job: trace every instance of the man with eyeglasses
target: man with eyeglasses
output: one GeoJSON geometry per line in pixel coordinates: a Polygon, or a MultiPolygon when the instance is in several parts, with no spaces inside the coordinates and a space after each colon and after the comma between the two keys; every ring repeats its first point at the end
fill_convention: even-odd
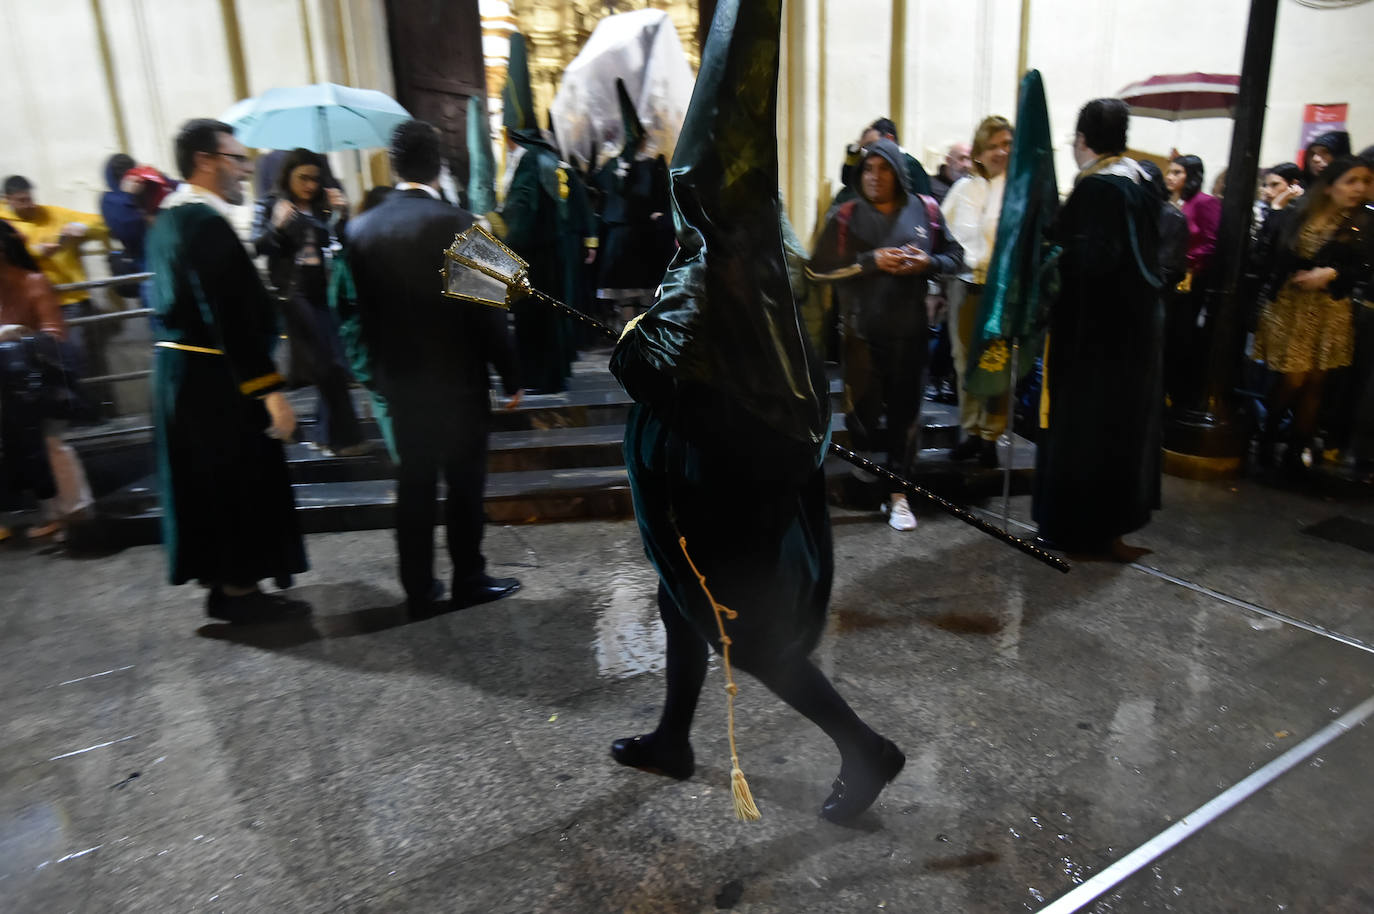
{"type": "Polygon", "coordinates": [[[253,172],[251,159],[228,125],[211,119],[187,121],[175,140],[176,161],[185,182],[166,198],[147,238],[147,266],[155,274],[151,299],[162,328],[155,346],[153,399],[164,543],[173,585],[195,580],[208,589],[207,615],[232,623],[260,623],[303,611],[305,604],[259,591],[258,582],[267,577],[283,587],[308,567],[282,446],[295,429],[295,416],[282,391],[284,381],[271,358],[278,332],[272,300],[229,220],[234,206],[244,203],[243,183],[253,172]]]}

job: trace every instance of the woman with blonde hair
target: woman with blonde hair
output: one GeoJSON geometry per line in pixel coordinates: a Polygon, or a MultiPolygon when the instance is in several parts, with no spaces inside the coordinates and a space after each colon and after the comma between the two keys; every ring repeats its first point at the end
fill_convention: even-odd
{"type": "Polygon", "coordinates": [[[952,185],[941,208],[950,231],[963,248],[965,270],[946,287],[953,357],[958,380],[960,419],[965,438],[950,451],[950,460],[961,461],[977,458],[982,466],[990,468],[998,466],[996,443],[1006,427],[1006,400],[1002,397],[974,397],[963,388],[981,295],[995,243],[1013,138],[1013,126],[1006,118],[995,115],[984,118],[975,132],[972,143],[973,171],[952,185]]]}

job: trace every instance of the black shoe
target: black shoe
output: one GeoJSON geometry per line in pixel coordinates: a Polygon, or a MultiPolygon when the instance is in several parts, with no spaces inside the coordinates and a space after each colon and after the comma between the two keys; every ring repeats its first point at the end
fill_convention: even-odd
{"type": "Polygon", "coordinates": [[[978,453],[978,462],[980,467],[987,469],[995,469],[999,467],[999,461],[997,449],[997,441],[982,439],[982,443],[978,453]]]}
{"type": "Polygon", "coordinates": [[[445,588],[442,582],[433,579],[428,593],[408,596],[406,602],[407,609],[412,616],[420,616],[433,615],[442,610],[442,602],[445,596],[445,588]]]}
{"type": "Polygon", "coordinates": [[[622,738],[614,741],[611,748],[611,755],[619,764],[681,780],[689,779],[695,771],[694,756],[690,743],[672,747],[658,743],[655,732],[638,736],[622,738]]]}
{"type": "Polygon", "coordinates": [[[834,823],[844,823],[852,820],[869,808],[882,790],[904,768],[905,756],[890,740],[882,738],[882,744],[876,756],[856,764],[843,763],[839,776],[834,780],[832,792],[820,809],[820,816],[834,823]]]}
{"type": "Polygon", "coordinates": [[[514,578],[493,578],[484,574],[460,584],[455,582],[452,601],[454,608],[460,609],[501,599],[517,591],[520,586],[519,580],[514,578]]]}
{"type": "Polygon", "coordinates": [[[278,594],[268,594],[258,591],[238,596],[228,596],[218,587],[212,587],[207,597],[205,610],[210,617],[234,624],[245,625],[263,624],[284,621],[310,614],[310,604],[278,594]]]}
{"type": "Polygon", "coordinates": [[[967,436],[953,448],[949,452],[949,460],[954,461],[964,461],[979,457],[982,451],[982,439],[975,436],[967,436]]]}

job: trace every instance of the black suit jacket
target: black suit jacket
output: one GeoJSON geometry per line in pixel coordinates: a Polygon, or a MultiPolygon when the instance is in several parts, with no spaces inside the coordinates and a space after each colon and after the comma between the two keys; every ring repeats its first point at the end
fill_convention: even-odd
{"type": "Polygon", "coordinates": [[[445,251],[455,236],[475,221],[471,214],[415,188],[391,193],[379,205],[350,221],[346,231],[346,253],[355,286],[361,343],[367,348],[376,389],[389,401],[427,404],[464,413],[479,408],[484,415],[489,405],[489,364],[499,372],[507,396],[521,389],[506,311],[443,297],[441,273],[445,251]]]}

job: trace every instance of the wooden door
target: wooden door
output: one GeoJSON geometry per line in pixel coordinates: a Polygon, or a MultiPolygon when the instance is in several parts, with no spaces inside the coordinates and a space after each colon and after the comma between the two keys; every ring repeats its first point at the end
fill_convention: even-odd
{"type": "Polygon", "coordinates": [[[466,140],[467,105],[470,96],[486,99],[485,81],[478,0],[386,0],[391,51],[398,101],[415,117],[432,123],[441,131],[444,156],[454,177],[466,187],[469,177],[469,157],[466,140]]]}

